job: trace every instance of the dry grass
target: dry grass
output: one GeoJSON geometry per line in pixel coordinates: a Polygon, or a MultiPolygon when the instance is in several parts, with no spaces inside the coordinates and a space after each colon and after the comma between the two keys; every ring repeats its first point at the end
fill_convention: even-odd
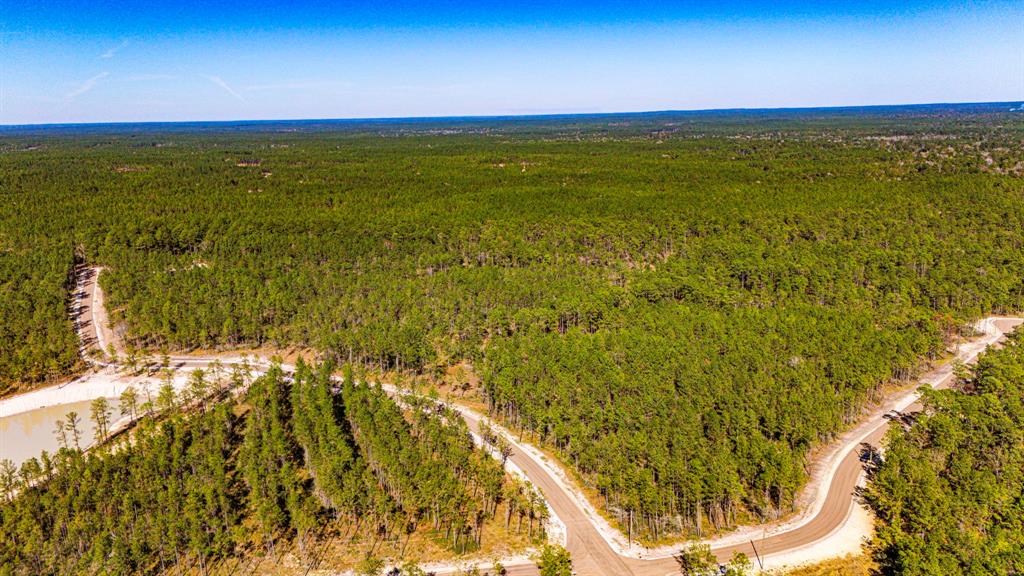
{"type": "Polygon", "coordinates": [[[796,568],[783,572],[778,576],[869,576],[876,567],[867,555],[849,556],[832,559],[796,568]]]}
{"type": "Polygon", "coordinates": [[[279,542],[274,555],[268,554],[266,549],[255,543],[241,556],[214,563],[204,568],[195,563],[186,561],[184,566],[176,566],[165,571],[166,576],[188,575],[193,576],[218,576],[255,574],[277,576],[307,576],[337,574],[353,568],[369,554],[392,564],[399,564],[407,560],[413,560],[422,564],[441,562],[474,562],[483,563],[525,552],[538,544],[529,542],[524,524],[522,533],[514,533],[516,524],[513,519],[512,532],[504,528],[504,510],[499,506],[498,517],[485,524],[483,544],[481,549],[458,555],[444,545],[443,537],[424,529],[412,534],[406,547],[404,556],[400,557],[404,538],[381,541],[371,537],[351,538],[350,534],[340,533],[325,534],[314,543],[307,544],[305,560],[296,545],[279,542]]]}

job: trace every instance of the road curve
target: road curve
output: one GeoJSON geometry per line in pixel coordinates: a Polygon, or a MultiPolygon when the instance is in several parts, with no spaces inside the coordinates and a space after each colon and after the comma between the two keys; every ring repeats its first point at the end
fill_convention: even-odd
{"type": "MultiPolygon", "coordinates": [[[[536,449],[515,440],[514,436],[504,431],[515,449],[509,459],[541,490],[555,514],[565,526],[567,532],[566,547],[572,556],[575,572],[580,576],[662,576],[679,571],[670,549],[642,552],[624,547],[618,538],[611,537],[607,523],[593,515],[593,507],[582,501],[578,491],[566,488],[564,475],[553,471],[557,464],[546,462],[536,449]]],[[[805,514],[796,520],[774,527],[775,533],[766,538],[755,537],[757,555],[768,558],[820,543],[844,525],[856,505],[854,493],[862,474],[858,447],[865,442],[877,446],[889,425],[888,413],[916,409],[917,394],[909,391],[892,398],[837,442],[833,449],[825,452],[826,470],[805,489],[811,496],[805,514]]],[[[100,269],[88,269],[82,276],[76,295],[79,302],[75,309],[89,312],[88,321],[76,321],[84,346],[112,340],[109,328],[101,325],[105,318],[101,292],[95,282],[100,269]]],[[[955,359],[965,363],[973,362],[982,351],[1021,324],[1024,319],[1008,317],[990,317],[979,323],[983,336],[962,345],[955,359]]],[[[720,559],[728,559],[735,552],[743,552],[752,559],[756,557],[754,548],[745,534],[755,533],[749,530],[707,541],[720,559]]],[[[171,363],[180,368],[205,368],[216,360],[226,364],[234,363],[237,359],[175,356],[171,363]]],[[[953,363],[950,362],[924,376],[921,382],[938,387],[946,386],[952,381],[953,363]]],[[[477,431],[484,417],[463,406],[456,406],[472,430],[477,431]]],[[[534,565],[520,563],[508,566],[509,574],[516,576],[531,576],[538,573],[534,565]]]]}
{"type": "MultiPolygon", "coordinates": [[[[723,562],[739,551],[753,559],[777,556],[820,543],[844,525],[856,506],[855,491],[863,473],[859,449],[863,442],[877,447],[888,428],[892,412],[919,411],[916,390],[894,396],[842,438],[833,451],[834,464],[820,477],[825,484],[805,517],[777,527],[777,532],[766,538],[760,538],[760,528],[754,538],[744,538],[742,532],[707,541],[718,558],[723,562]]],[[[572,556],[576,573],[582,576],[661,576],[678,573],[678,565],[668,550],[648,553],[646,558],[640,558],[623,550],[605,537],[608,529],[598,530],[592,515],[586,512],[579,496],[557,480],[549,466],[541,462],[537,452],[519,443],[510,435],[506,435],[516,449],[511,459],[543,492],[552,508],[566,526],[568,534],[567,547],[572,556]]],[[[980,353],[1024,322],[1022,318],[990,317],[979,323],[983,336],[961,346],[955,358],[964,363],[973,363],[980,353]]],[[[948,362],[920,378],[922,383],[940,388],[952,383],[955,362],[948,362]]],[[[461,406],[463,416],[475,431],[482,417],[461,406]]]]}

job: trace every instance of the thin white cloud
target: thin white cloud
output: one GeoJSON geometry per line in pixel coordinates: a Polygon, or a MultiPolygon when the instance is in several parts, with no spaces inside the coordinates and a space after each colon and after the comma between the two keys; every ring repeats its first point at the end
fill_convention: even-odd
{"type": "Polygon", "coordinates": [[[321,88],[351,88],[354,83],[343,81],[296,81],[290,82],[251,85],[244,87],[244,91],[276,91],[281,90],[285,91],[292,90],[303,90],[321,88]]]}
{"type": "Polygon", "coordinates": [[[124,48],[128,46],[128,40],[123,40],[120,44],[116,46],[109,49],[100,55],[99,58],[104,59],[109,59],[113,57],[118,52],[124,48]]]}
{"type": "Polygon", "coordinates": [[[98,83],[109,75],[109,72],[104,71],[86,80],[76,88],[64,96],[63,101],[66,103],[70,103],[78,97],[94,89],[98,83]]]}
{"type": "Polygon", "coordinates": [[[140,74],[135,74],[128,77],[127,80],[132,81],[149,81],[172,80],[180,79],[179,77],[174,75],[169,74],[147,73],[140,74]]]}
{"type": "Polygon", "coordinates": [[[220,77],[215,75],[203,75],[206,79],[220,87],[229,94],[240,101],[246,104],[246,100],[220,77]]]}

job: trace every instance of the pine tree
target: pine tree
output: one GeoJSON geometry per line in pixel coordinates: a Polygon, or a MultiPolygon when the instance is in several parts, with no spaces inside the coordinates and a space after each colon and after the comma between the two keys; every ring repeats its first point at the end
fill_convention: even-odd
{"type": "Polygon", "coordinates": [[[90,417],[94,424],[94,438],[97,445],[106,440],[109,431],[109,427],[111,411],[109,403],[105,398],[101,397],[94,400],[91,404],[90,409],[91,413],[90,417]]]}
{"type": "Polygon", "coordinates": [[[70,435],[75,448],[75,450],[81,450],[80,443],[80,431],[79,426],[81,421],[76,411],[72,411],[65,415],[66,421],[65,428],[70,435]]]}

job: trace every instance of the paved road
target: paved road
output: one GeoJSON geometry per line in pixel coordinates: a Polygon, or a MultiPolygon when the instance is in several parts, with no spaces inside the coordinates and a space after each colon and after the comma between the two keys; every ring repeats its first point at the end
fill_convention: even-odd
{"type": "MultiPolygon", "coordinates": [[[[820,542],[844,524],[855,506],[854,492],[862,472],[858,448],[863,441],[876,446],[889,426],[888,410],[919,410],[913,403],[914,394],[907,394],[890,402],[843,438],[844,444],[836,448],[837,464],[821,475],[821,482],[827,482],[827,490],[810,505],[818,511],[806,521],[782,528],[778,533],[757,541],[757,553],[763,556],[773,556],[820,542]]],[[[567,548],[572,556],[575,570],[579,576],[663,576],[678,572],[678,566],[672,557],[641,559],[619,553],[606,539],[574,495],[564,489],[556,477],[523,446],[513,442],[515,449],[510,458],[544,494],[550,506],[567,528],[567,548]]],[[[105,326],[96,327],[105,320],[101,292],[95,284],[98,270],[83,276],[80,296],[88,302],[85,307],[96,321],[79,323],[84,342],[110,342],[113,336],[105,326]]],[[[1021,318],[992,317],[980,323],[986,334],[962,347],[956,358],[966,363],[972,362],[981,351],[1021,324],[1021,318]]],[[[724,562],[735,552],[742,552],[755,559],[755,551],[749,542],[722,544],[711,541],[713,552],[724,562]]],[[[948,385],[952,378],[951,362],[925,376],[921,381],[940,387],[948,385]]],[[[172,357],[172,365],[185,368],[206,368],[216,358],[172,357]]],[[[535,565],[508,566],[510,575],[523,576],[538,574],[535,565]]],[[[471,430],[477,431],[482,417],[467,409],[460,409],[471,430]]],[[[228,364],[234,361],[230,358],[220,358],[221,362],[228,364]]]]}

